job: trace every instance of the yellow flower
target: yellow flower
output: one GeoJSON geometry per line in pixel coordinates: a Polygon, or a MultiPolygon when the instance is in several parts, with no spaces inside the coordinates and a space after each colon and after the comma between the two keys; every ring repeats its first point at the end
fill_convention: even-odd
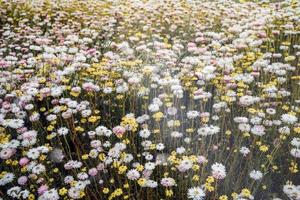
{"type": "Polygon", "coordinates": [[[225,195],[223,195],[219,197],[219,200],[228,200],[228,197],[225,195]]]}
{"type": "Polygon", "coordinates": [[[42,161],[46,159],[46,155],[41,155],[39,158],[40,161],[42,161]]]}
{"type": "Polygon", "coordinates": [[[289,169],[291,173],[297,173],[299,171],[298,168],[298,164],[296,162],[292,161],[290,166],[289,169]]]}
{"type": "Polygon", "coordinates": [[[192,169],[195,171],[198,171],[200,169],[199,165],[193,165],[192,169]]]}
{"type": "Polygon", "coordinates": [[[140,186],[144,186],[146,182],[146,179],[144,178],[139,178],[137,182],[140,186]]]}
{"type": "Polygon", "coordinates": [[[17,160],[13,160],[15,161],[12,161],[12,166],[14,166],[18,165],[19,162],[17,160]]]}
{"type": "Polygon", "coordinates": [[[64,196],[66,193],[67,195],[68,190],[67,189],[63,187],[63,189],[62,187],[59,191],[59,195],[64,196]]]}
{"type": "Polygon", "coordinates": [[[80,93],[80,92],[71,91],[70,94],[71,96],[78,97],[80,93]]]}
{"type": "Polygon", "coordinates": [[[232,134],[230,130],[227,130],[225,133],[225,135],[230,136],[232,134]]]}
{"type": "Polygon", "coordinates": [[[123,165],[119,167],[118,170],[118,174],[124,174],[126,172],[127,168],[127,166],[123,165]]]}
{"type": "Polygon", "coordinates": [[[105,194],[109,193],[109,189],[107,188],[105,188],[101,191],[105,194]]]}
{"type": "Polygon", "coordinates": [[[131,116],[126,116],[122,118],[121,126],[126,127],[130,128],[128,129],[131,130],[133,132],[137,131],[138,125],[138,124],[135,118],[131,116]]]}
{"type": "Polygon", "coordinates": [[[205,183],[205,185],[204,185],[207,191],[211,192],[214,191],[214,187],[210,185],[212,184],[208,183],[205,183]]]}
{"type": "Polygon", "coordinates": [[[145,170],[144,169],[144,166],[139,164],[136,168],[136,170],[141,171],[145,170]]]}
{"type": "Polygon", "coordinates": [[[84,191],[80,191],[80,198],[84,197],[86,195],[84,191]]]}
{"type": "Polygon", "coordinates": [[[88,119],[89,122],[94,123],[99,119],[100,119],[100,116],[90,116],[88,119]]]}
{"type": "Polygon", "coordinates": [[[3,133],[1,133],[0,136],[0,144],[3,144],[8,143],[10,137],[8,137],[10,136],[3,133]]]}
{"type": "Polygon", "coordinates": [[[59,169],[58,168],[54,168],[53,171],[55,173],[59,172],[59,169]]]}
{"type": "Polygon", "coordinates": [[[74,129],[79,132],[84,132],[85,129],[80,126],[78,126],[74,129]]]}
{"type": "Polygon", "coordinates": [[[24,173],[27,171],[27,167],[25,166],[24,165],[21,169],[21,172],[24,173]]]}
{"type": "Polygon", "coordinates": [[[50,125],[47,127],[47,131],[53,131],[54,128],[56,128],[52,125],[50,125]]]}
{"type": "Polygon", "coordinates": [[[84,154],[83,156],[82,154],[82,159],[85,160],[87,160],[89,158],[88,154],[84,154]]]}
{"type": "Polygon", "coordinates": [[[206,180],[207,183],[213,183],[215,181],[214,177],[210,176],[208,176],[206,180]]]}
{"type": "Polygon", "coordinates": [[[13,160],[9,159],[4,162],[8,165],[9,165],[13,162],[11,161],[13,160]]]}
{"type": "Polygon", "coordinates": [[[293,129],[295,132],[295,133],[300,134],[300,127],[296,127],[293,129]]]}
{"type": "Polygon", "coordinates": [[[189,133],[193,133],[194,131],[194,129],[193,128],[190,128],[186,129],[186,132],[189,133]]]}
{"type": "Polygon", "coordinates": [[[28,196],[28,200],[34,200],[35,198],[34,194],[31,194],[28,196]]]}
{"type": "Polygon", "coordinates": [[[160,121],[161,119],[162,117],[163,119],[163,115],[164,116],[162,112],[158,112],[152,115],[152,117],[153,117],[155,121],[160,121]]]}
{"type": "Polygon", "coordinates": [[[234,200],[238,195],[237,193],[233,192],[231,195],[234,200]]]}
{"type": "Polygon", "coordinates": [[[170,189],[166,189],[165,192],[166,196],[169,197],[173,196],[173,191],[170,189]]]}
{"type": "Polygon", "coordinates": [[[119,196],[123,194],[123,190],[120,188],[116,189],[114,192],[115,196],[119,196]]]}
{"type": "Polygon", "coordinates": [[[245,188],[241,190],[243,191],[241,192],[244,197],[250,197],[251,195],[251,193],[249,189],[245,188]]]}
{"type": "Polygon", "coordinates": [[[104,153],[100,153],[98,157],[100,159],[98,160],[104,161],[106,157],[104,153]]]}
{"type": "Polygon", "coordinates": [[[199,181],[199,176],[198,175],[194,175],[192,179],[194,181],[199,181]]]}
{"type": "Polygon", "coordinates": [[[250,137],[250,133],[248,132],[244,132],[243,135],[243,137],[247,138],[245,137],[250,137]]]}
{"type": "Polygon", "coordinates": [[[264,152],[268,151],[269,148],[267,147],[269,146],[264,145],[260,146],[260,149],[259,147],[260,151],[264,152]]]}

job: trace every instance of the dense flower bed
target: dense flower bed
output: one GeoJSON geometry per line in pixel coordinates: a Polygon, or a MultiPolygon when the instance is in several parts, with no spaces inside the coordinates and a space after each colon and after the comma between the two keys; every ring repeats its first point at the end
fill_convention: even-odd
{"type": "Polygon", "coordinates": [[[111,200],[116,199],[143,200],[250,200],[254,199],[289,200],[300,200],[300,176],[299,172],[300,146],[300,2],[289,0],[276,3],[254,2],[182,0],[131,0],[127,1],[69,0],[3,0],[0,5],[0,199],[56,200],[61,199],[111,200]]]}

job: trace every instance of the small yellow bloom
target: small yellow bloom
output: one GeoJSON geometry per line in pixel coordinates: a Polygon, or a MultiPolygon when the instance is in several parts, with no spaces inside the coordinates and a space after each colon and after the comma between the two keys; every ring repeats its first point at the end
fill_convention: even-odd
{"type": "Polygon", "coordinates": [[[119,167],[118,170],[118,174],[124,174],[126,172],[127,168],[127,166],[123,165],[119,167]]]}
{"type": "Polygon", "coordinates": [[[140,186],[144,186],[146,182],[146,179],[144,178],[139,178],[137,182],[140,186]]]}
{"type": "Polygon", "coordinates": [[[141,171],[145,170],[144,169],[144,166],[139,164],[136,168],[136,170],[141,171]]]}
{"type": "Polygon", "coordinates": [[[34,194],[31,194],[28,196],[28,200],[34,200],[35,198],[34,194]]]}
{"type": "Polygon", "coordinates": [[[105,188],[101,191],[105,194],[108,194],[109,193],[109,189],[107,188],[105,188]]]}
{"type": "Polygon", "coordinates": [[[228,197],[225,195],[223,195],[219,197],[219,200],[228,200],[228,197]]]}
{"type": "Polygon", "coordinates": [[[243,196],[248,197],[252,196],[251,195],[251,193],[249,189],[245,188],[241,190],[243,191],[241,192],[243,196]]]}
{"type": "Polygon", "coordinates": [[[165,192],[166,196],[169,197],[173,196],[173,191],[170,189],[166,189],[165,192]]]}
{"type": "Polygon", "coordinates": [[[87,160],[89,158],[88,154],[84,154],[83,156],[82,154],[82,159],[85,160],[87,160]]]}
{"type": "Polygon", "coordinates": [[[192,179],[194,181],[199,181],[199,176],[198,175],[194,175],[192,179]]]}
{"type": "Polygon", "coordinates": [[[59,191],[59,195],[64,196],[66,193],[67,195],[68,190],[67,189],[63,187],[63,189],[62,187],[59,191]]]}
{"type": "Polygon", "coordinates": [[[260,146],[260,149],[259,147],[260,151],[265,152],[267,152],[269,148],[267,147],[269,146],[264,145],[260,146]]]}

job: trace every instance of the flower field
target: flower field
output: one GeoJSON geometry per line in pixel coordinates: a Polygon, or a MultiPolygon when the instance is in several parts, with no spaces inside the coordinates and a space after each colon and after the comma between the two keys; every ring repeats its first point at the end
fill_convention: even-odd
{"type": "Polygon", "coordinates": [[[4,0],[0,2],[0,200],[24,199],[29,200],[112,200],[117,199],[142,200],[300,200],[300,18],[300,2],[296,0],[273,2],[266,1],[194,0],[4,0]]]}

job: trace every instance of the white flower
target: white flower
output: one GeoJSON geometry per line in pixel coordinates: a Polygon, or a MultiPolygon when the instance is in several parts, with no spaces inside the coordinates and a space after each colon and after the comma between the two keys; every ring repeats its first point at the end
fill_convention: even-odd
{"type": "Polygon", "coordinates": [[[4,174],[0,180],[0,186],[1,186],[5,185],[13,181],[15,177],[16,176],[12,173],[8,173],[4,174]]]}
{"type": "Polygon", "coordinates": [[[39,149],[33,148],[31,149],[27,152],[27,154],[28,158],[35,159],[36,159],[40,156],[40,152],[37,150],[39,149]]]}
{"type": "Polygon", "coordinates": [[[157,112],[159,109],[159,105],[155,104],[150,104],[148,107],[149,111],[152,112],[157,112]]]}
{"type": "Polygon", "coordinates": [[[297,193],[297,189],[295,185],[286,184],[288,185],[284,185],[283,190],[283,191],[286,195],[290,196],[296,193],[297,193]]]}
{"type": "Polygon", "coordinates": [[[240,149],[240,153],[244,155],[242,156],[245,156],[250,153],[250,152],[249,148],[245,147],[241,147],[240,149]]]}
{"type": "Polygon", "coordinates": [[[193,187],[188,189],[188,194],[187,194],[189,199],[196,200],[204,200],[205,194],[204,190],[199,187],[193,187]]]}
{"type": "Polygon", "coordinates": [[[189,119],[193,119],[199,116],[200,115],[198,111],[188,111],[187,114],[187,118],[189,119]]]}
{"type": "Polygon", "coordinates": [[[299,148],[300,146],[300,138],[293,138],[291,142],[291,146],[292,145],[297,148],[299,148]]]}
{"type": "Polygon", "coordinates": [[[40,174],[46,171],[46,167],[44,165],[40,164],[39,164],[35,166],[34,166],[32,170],[33,173],[36,174],[40,174]]]}
{"type": "Polygon", "coordinates": [[[127,174],[126,174],[129,180],[136,180],[140,177],[140,173],[135,169],[132,169],[128,171],[127,174]]]}
{"type": "Polygon", "coordinates": [[[155,163],[151,162],[147,162],[145,165],[145,169],[151,171],[149,170],[154,170],[155,168],[155,163]]]}
{"type": "Polygon", "coordinates": [[[238,129],[243,132],[249,132],[251,128],[251,126],[250,125],[245,123],[242,123],[238,125],[238,129]]]}
{"type": "Polygon", "coordinates": [[[53,188],[53,189],[48,190],[43,193],[38,199],[39,200],[56,200],[60,199],[59,195],[56,189],[53,188]]]}
{"type": "Polygon", "coordinates": [[[249,175],[251,176],[249,177],[255,180],[258,180],[262,178],[263,176],[262,172],[257,170],[252,170],[249,175]]]}
{"type": "Polygon", "coordinates": [[[71,187],[68,191],[69,198],[70,197],[73,199],[79,199],[80,197],[80,190],[74,187],[71,187]]]}
{"type": "Polygon", "coordinates": [[[158,183],[156,181],[152,180],[146,180],[146,187],[152,188],[156,188],[158,185],[158,183]]]}
{"type": "Polygon", "coordinates": [[[9,128],[17,129],[23,127],[24,123],[24,121],[20,119],[7,119],[3,122],[4,124],[2,125],[7,126],[11,127],[9,128]]]}
{"type": "Polygon", "coordinates": [[[290,152],[292,156],[296,158],[300,158],[300,149],[296,148],[293,148],[293,150],[292,148],[290,152]]]}
{"type": "Polygon", "coordinates": [[[183,133],[181,133],[177,131],[173,131],[171,134],[171,137],[175,138],[179,138],[183,136],[183,133]]]}
{"type": "Polygon", "coordinates": [[[259,97],[255,97],[246,95],[244,96],[243,96],[239,99],[239,103],[243,106],[249,106],[257,102],[259,102],[260,98],[259,97]]]}
{"type": "Polygon", "coordinates": [[[168,177],[166,178],[162,178],[160,182],[164,187],[171,187],[175,185],[176,185],[176,181],[172,178],[168,177]]]}
{"type": "Polygon", "coordinates": [[[289,114],[283,114],[282,116],[281,114],[281,119],[284,123],[289,124],[293,124],[297,122],[298,118],[296,116],[289,114]]]}
{"type": "Polygon", "coordinates": [[[166,146],[162,143],[158,143],[156,146],[156,149],[160,151],[162,151],[165,147],[166,146]]]}
{"type": "Polygon", "coordinates": [[[151,133],[148,129],[144,129],[140,131],[139,132],[139,136],[143,138],[148,138],[151,134],[151,133]]]}
{"type": "Polygon", "coordinates": [[[212,135],[216,134],[220,132],[220,128],[216,126],[210,125],[211,126],[207,126],[199,128],[197,132],[198,132],[199,135],[204,136],[212,135]]]}
{"type": "Polygon", "coordinates": [[[251,133],[258,136],[262,136],[265,135],[265,127],[261,125],[254,125],[251,129],[251,133]]]}
{"type": "Polygon", "coordinates": [[[176,147],[176,151],[178,154],[182,154],[187,150],[183,147],[178,147],[177,149],[176,147]]]}
{"type": "Polygon", "coordinates": [[[177,167],[180,172],[184,172],[192,168],[193,164],[193,162],[191,160],[187,159],[183,159],[177,167]]]}
{"type": "Polygon", "coordinates": [[[279,133],[284,134],[285,134],[289,135],[290,133],[290,128],[287,126],[283,126],[285,127],[281,127],[278,129],[279,133]]]}
{"type": "Polygon", "coordinates": [[[212,176],[217,179],[224,179],[226,176],[226,170],[224,165],[220,163],[214,163],[211,168],[212,168],[212,176]]]}
{"type": "Polygon", "coordinates": [[[63,136],[67,135],[69,131],[68,128],[64,127],[62,127],[58,129],[57,132],[59,135],[63,136]]]}
{"type": "Polygon", "coordinates": [[[13,198],[20,198],[21,187],[17,186],[13,187],[7,190],[7,195],[13,198]]]}

